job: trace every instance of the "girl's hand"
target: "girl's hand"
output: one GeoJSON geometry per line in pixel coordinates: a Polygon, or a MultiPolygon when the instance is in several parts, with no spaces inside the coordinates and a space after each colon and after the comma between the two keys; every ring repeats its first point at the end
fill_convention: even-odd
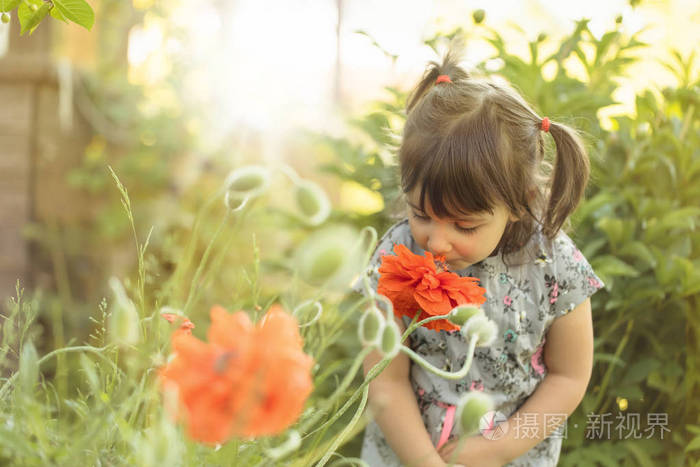
{"type": "Polygon", "coordinates": [[[502,467],[507,461],[500,456],[493,445],[487,444],[494,442],[479,436],[473,436],[462,439],[456,439],[445,444],[439,451],[440,456],[448,465],[468,467],[502,467]],[[459,464],[450,464],[451,461],[459,464]],[[455,453],[458,448],[459,452],[455,453]]]}

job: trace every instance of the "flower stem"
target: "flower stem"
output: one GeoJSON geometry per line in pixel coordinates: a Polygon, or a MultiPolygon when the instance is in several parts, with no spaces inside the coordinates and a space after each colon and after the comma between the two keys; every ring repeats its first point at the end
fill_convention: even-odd
{"type": "Polygon", "coordinates": [[[187,301],[183,309],[183,313],[187,316],[189,311],[189,308],[192,304],[196,295],[199,295],[196,291],[201,274],[202,275],[203,271],[213,247],[221,233],[229,218],[230,211],[227,211],[211,241],[209,243],[200,261],[191,284],[190,290],[187,301]]]}
{"type": "Polygon", "coordinates": [[[347,435],[354,427],[364,411],[368,398],[369,387],[367,385],[362,392],[362,398],[356,411],[348,425],[337,435],[325,453],[323,457],[316,465],[316,467],[323,467],[338,447],[345,439],[347,435]]]}
{"type": "Polygon", "coordinates": [[[401,351],[408,355],[411,359],[425,370],[445,379],[456,380],[464,378],[467,374],[472,364],[474,352],[479,337],[475,335],[470,337],[466,360],[462,368],[455,372],[448,372],[437,368],[428,362],[422,357],[409,348],[403,345],[401,347],[401,351]]]}
{"type": "MultiPolygon", "coordinates": [[[[366,357],[373,349],[373,347],[365,347],[356,357],[350,369],[341,383],[331,396],[325,400],[323,404],[310,419],[306,420],[302,426],[298,430],[302,433],[318,421],[319,418],[322,417],[335,402],[337,398],[341,396],[353,380],[356,373],[366,357]]],[[[306,434],[304,438],[319,430],[317,429],[306,434]]]]}

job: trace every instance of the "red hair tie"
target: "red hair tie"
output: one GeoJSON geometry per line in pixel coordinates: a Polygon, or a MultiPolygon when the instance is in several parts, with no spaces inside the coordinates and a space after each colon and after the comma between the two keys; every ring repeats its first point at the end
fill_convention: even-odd
{"type": "Polygon", "coordinates": [[[452,82],[449,76],[447,75],[439,75],[436,80],[436,84],[439,84],[445,82],[452,83],[452,82]]]}
{"type": "Polygon", "coordinates": [[[543,132],[548,132],[550,127],[550,120],[546,117],[544,117],[541,122],[541,130],[545,131],[543,132]]]}

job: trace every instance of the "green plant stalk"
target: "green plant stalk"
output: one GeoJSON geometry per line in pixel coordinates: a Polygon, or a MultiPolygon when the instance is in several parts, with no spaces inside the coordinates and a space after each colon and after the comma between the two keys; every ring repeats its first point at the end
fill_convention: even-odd
{"type": "MultiPolygon", "coordinates": [[[[310,465],[314,460],[318,459],[321,455],[333,441],[333,439],[329,439],[319,448],[310,452],[310,453],[301,460],[295,459],[291,466],[294,467],[306,467],[310,465]]],[[[346,438],[350,439],[363,430],[366,425],[366,419],[364,423],[356,424],[352,432],[348,434],[346,438]]],[[[365,464],[359,464],[362,465],[367,465],[365,464]]]]}
{"type": "MultiPolygon", "coordinates": [[[[335,422],[354,402],[364,389],[374,379],[387,367],[392,360],[392,357],[384,357],[369,370],[363,382],[341,408],[328,420],[322,425],[309,433],[308,435],[312,434],[335,422]]],[[[419,324],[424,322],[442,318],[444,317],[432,317],[419,323],[415,323],[419,313],[417,313],[408,329],[404,333],[401,338],[402,343],[408,336],[411,329],[415,329],[419,324]]]]}
{"type": "Polygon", "coordinates": [[[316,467],[323,467],[336,449],[343,443],[347,436],[353,429],[364,412],[368,398],[369,387],[367,385],[362,392],[362,398],[354,415],[348,425],[337,435],[335,437],[333,441],[322,458],[316,465],[316,467]]]}
{"type": "Polygon", "coordinates": [[[138,264],[139,278],[138,282],[139,298],[139,305],[140,316],[145,316],[145,272],[144,257],[145,249],[150,238],[150,233],[143,248],[139,243],[129,196],[128,191],[121,182],[111,166],[107,166],[114,180],[121,195],[121,202],[129,220],[135,243],[138,259],[138,264]]]}
{"type": "MultiPolygon", "coordinates": [[[[369,299],[365,296],[356,303],[349,309],[345,312],[340,314],[340,318],[332,320],[334,326],[328,332],[329,337],[328,338],[329,342],[334,342],[336,335],[342,331],[342,327],[347,320],[352,316],[358,308],[366,303],[369,299]]],[[[325,348],[325,343],[321,346],[319,346],[319,354],[323,352],[325,348]]]]}
{"type": "MultiPolygon", "coordinates": [[[[341,383],[329,398],[324,401],[322,405],[314,414],[311,418],[305,421],[303,425],[299,427],[299,432],[303,433],[311,427],[326,413],[352,382],[356,374],[366,357],[373,349],[372,347],[366,347],[356,356],[350,369],[346,374],[341,383]]],[[[317,430],[315,430],[307,434],[307,436],[312,434],[317,430]]]]}
{"type": "Polygon", "coordinates": [[[205,201],[204,205],[198,212],[193,225],[192,234],[185,250],[183,259],[178,261],[177,265],[168,285],[165,289],[165,296],[169,297],[172,289],[179,290],[185,290],[181,283],[184,273],[189,267],[192,261],[196,247],[197,241],[199,237],[202,220],[205,214],[217,199],[221,196],[222,190],[218,190],[215,194],[205,201]]]}
{"type": "Polygon", "coordinates": [[[195,273],[195,275],[192,281],[187,301],[183,309],[183,313],[187,316],[190,307],[194,301],[196,295],[198,295],[197,290],[199,281],[209,257],[212,251],[213,247],[224,228],[228,220],[230,213],[231,212],[227,211],[212,239],[210,241],[202,257],[195,273]]]}
{"type": "MultiPolygon", "coordinates": [[[[610,363],[607,369],[600,387],[600,390],[593,406],[595,410],[592,411],[595,413],[601,413],[596,409],[600,408],[602,401],[606,394],[606,390],[614,369],[614,365],[610,363]]],[[[624,336],[619,343],[614,356],[617,359],[626,345],[635,321],[632,318],[628,323],[624,336]]]]}
{"type": "MultiPolygon", "coordinates": [[[[113,362],[100,353],[111,346],[108,346],[97,348],[90,346],[76,346],[74,347],[68,347],[54,350],[45,355],[37,361],[37,365],[39,366],[50,358],[54,356],[60,355],[65,353],[86,351],[84,352],[91,352],[97,355],[104,360],[111,364],[114,368],[120,372],[122,372],[113,362]]],[[[17,371],[7,379],[0,389],[0,400],[4,398],[10,387],[21,372],[17,371]]]]}
{"type": "MultiPolygon", "coordinates": [[[[61,304],[54,301],[51,304],[51,314],[52,332],[54,336],[54,348],[61,348],[65,346],[65,342],[63,320],[61,314],[61,304]]],[[[67,368],[65,355],[60,355],[57,357],[56,368],[56,375],[55,375],[57,390],[60,395],[63,398],[67,397],[67,368]]]]}
{"type": "Polygon", "coordinates": [[[211,266],[205,271],[201,279],[202,285],[201,289],[205,290],[209,287],[212,277],[216,277],[216,275],[221,268],[222,265],[226,259],[226,254],[230,249],[233,244],[236,241],[235,230],[223,247],[219,252],[217,256],[212,262],[211,266]]]}
{"type": "Polygon", "coordinates": [[[452,380],[456,380],[464,378],[471,367],[475,348],[479,337],[475,335],[470,337],[466,360],[462,368],[455,372],[450,372],[438,369],[408,347],[402,345],[400,350],[406,354],[416,363],[426,370],[442,378],[452,380]]]}

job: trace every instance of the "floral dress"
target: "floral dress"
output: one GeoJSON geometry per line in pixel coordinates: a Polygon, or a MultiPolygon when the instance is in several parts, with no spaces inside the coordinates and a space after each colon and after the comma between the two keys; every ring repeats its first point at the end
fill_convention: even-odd
{"type": "MultiPolygon", "coordinates": [[[[567,235],[562,231],[551,242],[538,230],[521,251],[503,259],[500,255],[492,256],[455,273],[461,276],[477,277],[486,291],[486,302],[481,306],[486,316],[496,323],[499,331],[498,338],[491,346],[476,349],[471,369],[463,380],[447,381],[411,362],[411,381],[426,428],[435,446],[460,435],[453,425],[454,409],[462,394],[468,391],[484,391],[494,398],[497,412],[508,419],[527,400],[547,374],[542,353],[547,331],[555,319],[568,313],[603,286],[589,264],[567,235]]],[[[455,371],[461,368],[466,358],[467,343],[460,332],[435,331],[421,327],[412,333],[409,346],[433,365],[444,370],[455,371]]],[[[394,244],[404,244],[415,254],[425,254],[412,237],[407,218],[390,228],[379,242],[366,273],[372,287],[376,290],[381,255],[393,254],[394,244]]],[[[400,461],[389,446],[377,424],[371,421],[365,432],[361,457],[372,467],[401,466],[400,461]]],[[[555,466],[558,461],[562,440],[566,433],[564,423],[547,438],[507,466],[555,466]]],[[[509,420],[509,429],[517,429],[520,436],[533,435],[532,420],[523,420],[509,420]]],[[[354,290],[363,293],[363,276],[352,285],[354,290]]],[[[561,422],[562,414],[547,414],[551,423],[561,422]]],[[[404,318],[406,325],[411,321],[404,318]]]]}

